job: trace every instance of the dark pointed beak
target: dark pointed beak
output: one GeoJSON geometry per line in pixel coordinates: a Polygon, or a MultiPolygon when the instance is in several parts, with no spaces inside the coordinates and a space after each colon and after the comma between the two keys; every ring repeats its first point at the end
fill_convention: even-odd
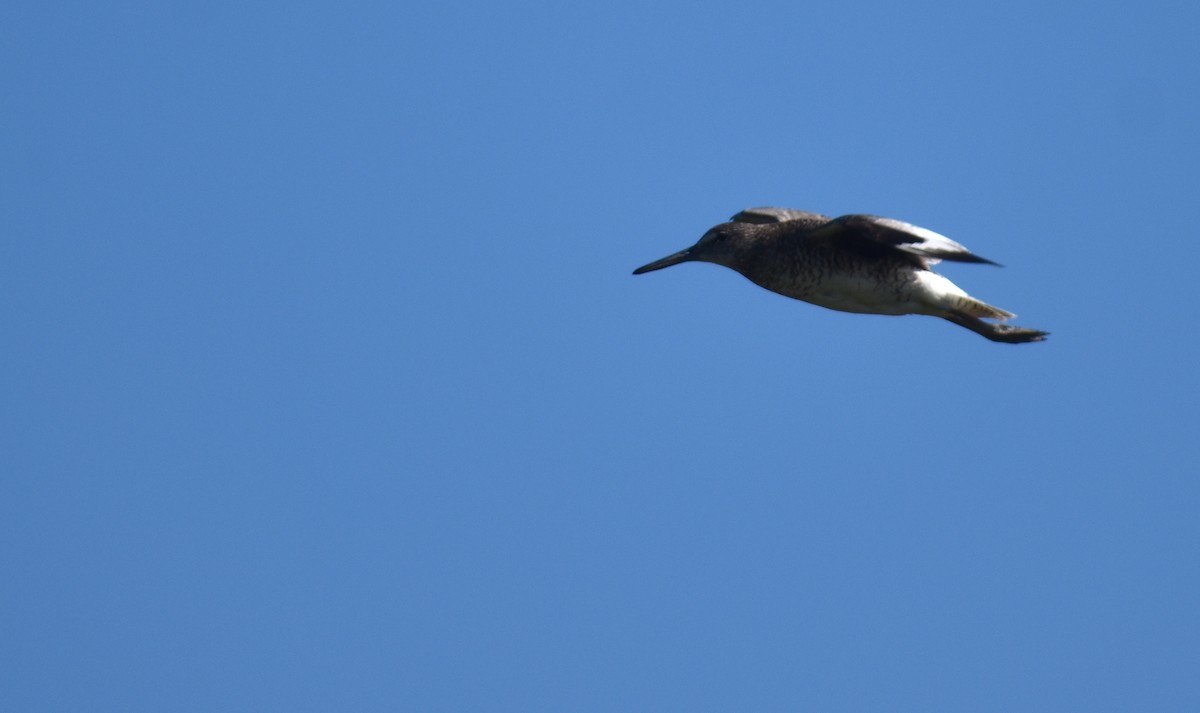
{"type": "Polygon", "coordinates": [[[691,259],[691,248],[688,248],[663,258],[642,266],[634,270],[633,274],[637,275],[665,268],[687,261],[691,259]]]}

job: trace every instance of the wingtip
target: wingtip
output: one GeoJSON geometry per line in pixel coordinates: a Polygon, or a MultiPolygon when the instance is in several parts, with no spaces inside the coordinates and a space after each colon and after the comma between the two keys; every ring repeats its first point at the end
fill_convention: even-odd
{"type": "Polygon", "coordinates": [[[985,264],[998,267],[1004,267],[1004,265],[990,259],[969,252],[963,253],[961,252],[949,253],[944,252],[935,256],[940,259],[952,261],[985,264]]]}

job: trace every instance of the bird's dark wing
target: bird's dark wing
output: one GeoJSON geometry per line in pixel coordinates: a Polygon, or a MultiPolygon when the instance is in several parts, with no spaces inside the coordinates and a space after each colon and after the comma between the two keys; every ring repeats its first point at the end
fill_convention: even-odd
{"type": "Polygon", "coordinates": [[[836,219],[828,226],[815,231],[823,234],[828,231],[830,240],[867,241],[917,256],[932,264],[941,259],[963,262],[983,263],[997,265],[997,263],[972,253],[964,246],[936,232],[899,220],[877,216],[856,214],[842,216],[836,219]]]}
{"type": "Polygon", "coordinates": [[[827,223],[832,218],[820,214],[783,207],[757,207],[747,209],[738,213],[730,219],[734,222],[758,224],[777,223],[792,221],[803,221],[816,225],[827,223]]]}

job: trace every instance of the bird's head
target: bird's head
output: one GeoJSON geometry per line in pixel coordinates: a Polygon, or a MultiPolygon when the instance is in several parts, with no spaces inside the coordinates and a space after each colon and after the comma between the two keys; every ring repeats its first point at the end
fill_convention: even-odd
{"type": "Polygon", "coordinates": [[[636,275],[657,270],[688,261],[700,261],[709,262],[729,267],[735,267],[738,259],[753,241],[756,230],[759,226],[740,222],[726,222],[713,227],[704,234],[695,245],[640,267],[632,273],[636,275]]]}

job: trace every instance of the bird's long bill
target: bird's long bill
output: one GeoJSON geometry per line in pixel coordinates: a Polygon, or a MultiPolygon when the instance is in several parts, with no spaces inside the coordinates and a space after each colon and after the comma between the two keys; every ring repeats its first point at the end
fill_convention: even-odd
{"type": "Polygon", "coordinates": [[[669,267],[691,259],[691,247],[647,264],[634,270],[633,274],[637,275],[669,267]]]}

